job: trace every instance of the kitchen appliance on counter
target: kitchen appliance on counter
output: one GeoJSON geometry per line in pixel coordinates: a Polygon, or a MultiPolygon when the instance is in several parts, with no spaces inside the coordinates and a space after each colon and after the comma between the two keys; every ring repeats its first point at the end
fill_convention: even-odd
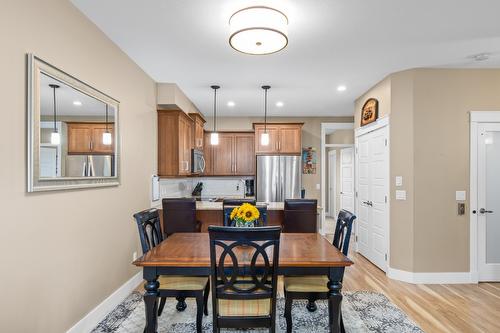
{"type": "Polygon", "coordinates": [[[65,172],[66,177],[110,177],[115,175],[113,156],[111,155],[69,155],[66,157],[65,172]]]}
{"type": "Polygon", "coordinates": [[[301,195],[301,156],[257,156],[257,192],[256,198],[258,202],[282,202],[286,199],[298,199],[301,195]]]}
{"type": "Polygon", "coordinates": [[[206,163],[203,155],[203,151],[195,149],[191,149],[191,159],[192,163],[191,168],[191,172],[194,174],[200,174],[204,172],[205,171],[206,163]]]}
{"type": "Polygon", "coordinates": [[[193,190],[191,194],[194,197],[201,197],[201,193],[203,189],[203,183],[199,181],[193,190]]]}
{"type": "Polygon", "coordinates": [[[246,179],[245,182],[245,197],[251,197],[255,196],[254,183],[254,179],[246,179]]]}

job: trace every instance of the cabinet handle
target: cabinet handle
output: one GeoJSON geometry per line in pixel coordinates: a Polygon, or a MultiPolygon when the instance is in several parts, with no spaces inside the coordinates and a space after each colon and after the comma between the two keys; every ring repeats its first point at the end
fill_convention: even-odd
{"type": "Polygon", "coordinates": [[[278,142],[278,149],[280,152],[281,148],[281,142],[278,142]]]}
{"type": "Polygon", "coordinates": [[[94,150],[93,149],[93,143],[91,140],[89,144],[90,146],[90,151],[94,150]]]}

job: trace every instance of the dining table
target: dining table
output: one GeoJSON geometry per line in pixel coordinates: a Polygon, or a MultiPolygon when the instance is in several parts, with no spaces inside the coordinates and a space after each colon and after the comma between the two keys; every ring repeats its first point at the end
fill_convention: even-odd
{"type": "MultiPolygon", "coordinates": [[[[157,333],[157,324],[158,290],[159,286],[158,277],[162,275],[209,276],[211,267],[209,245],[209,233],[175,233],[164,240],[155,247],[133,262],[137,267],[142,267],[145,284],[144,300],[145,304],[146,320],[145,333],[157,333]]],[[[335,333],[341,332],[341,322],[342,284],[345,268],[354,263],[319,233],[281,233],[280,242],[278,270],[278,275],[296,276],[311,275],[327,275],[329,280],[327,284],[329,299],[329,324],[330,332],[335,333]]]]}

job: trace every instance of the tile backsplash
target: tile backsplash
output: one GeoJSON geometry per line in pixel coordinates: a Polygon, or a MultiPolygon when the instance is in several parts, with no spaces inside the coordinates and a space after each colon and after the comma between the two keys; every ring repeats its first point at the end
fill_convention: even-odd
{"type": "Polygon", "coordinates": [[[189,177],[191,178],[160,179],[160,198],[185,197],[190,197],[192,191],[198,182],[202,182],[203,184],[202,197],[243,197],[245,192],[245,179],[251,179],[254,177],[189,177]]]}

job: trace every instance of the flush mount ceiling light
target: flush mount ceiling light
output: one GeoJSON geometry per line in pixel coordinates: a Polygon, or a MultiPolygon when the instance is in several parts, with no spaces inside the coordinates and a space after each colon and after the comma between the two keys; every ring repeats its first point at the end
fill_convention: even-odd
{"type": "Polygon", "coordinates": [[[288,23],[288,19],[286,15],[275,9],[263,6],[255,6],[242,9],[234,13],[229,20],[231,34],[229,40],[231,47],[238,51],[246,54],[259,55],[271,54],[279,51],[285,48],[288,43],[287,31],[288,23]]]}

